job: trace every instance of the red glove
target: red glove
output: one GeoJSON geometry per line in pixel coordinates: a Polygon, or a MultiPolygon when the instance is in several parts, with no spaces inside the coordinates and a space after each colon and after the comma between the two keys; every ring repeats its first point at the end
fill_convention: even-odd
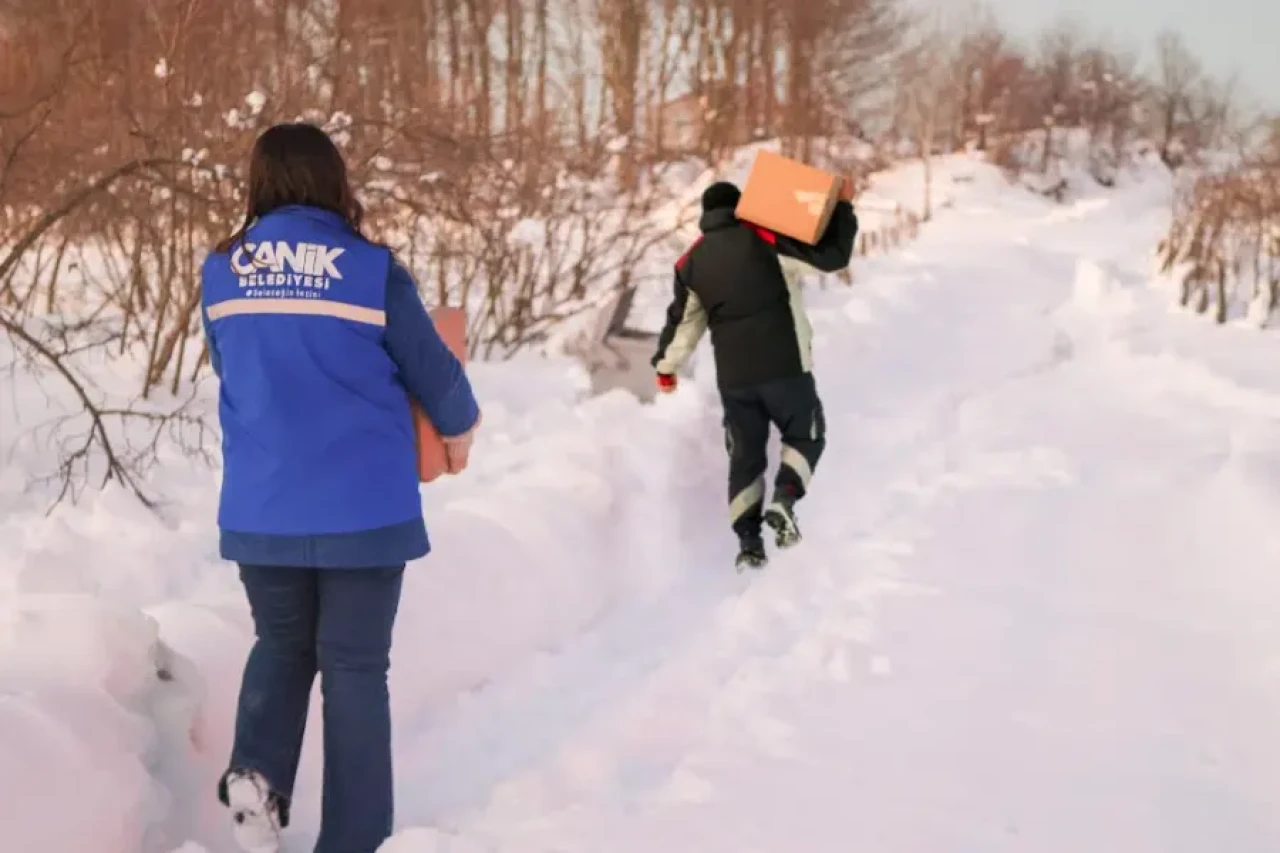
{"type": "Polygon", "coordinates": [[[677,377],[673,374],[663,374],[659,373],[656,377],[658,389],[663,393],[670,393],[676,390],[677,384],[677,377]]]}

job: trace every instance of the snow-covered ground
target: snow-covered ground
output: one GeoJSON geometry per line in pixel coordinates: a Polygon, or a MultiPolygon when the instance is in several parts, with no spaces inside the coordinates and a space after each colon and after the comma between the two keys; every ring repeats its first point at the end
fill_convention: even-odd
{"type": "MultiPolygon", "coordinates": [[[[1166,221],[1168,184],[1146,169],[1062,207],[1006,185],[996,172],[962,158],[945,164],[940,215],[908,249],[857,263],[855,286],[809,293],[831,443],[801,517],[807,540],[756,577],[734,575],[724,510],[723,453],[707,351],[697,380],[648,407],[620,394],[579,402],[582,379],[553,360],[474,368],[487,423],[467,475],[429,487],[424,504],[436,551],[409,572],[392,669],[402,831],[384,853],[849,853],[1104,853],[1273,853],[1280,841],[1280,389],[1280,339],[1169,311],[1171,292],[1151,279],[1150,252],[1166,221]]],[[[211,789],[227,753],[236,685],[251,632],[233,569],[215,559],[215,474],[174,458],[156,477],[174,503],[163,524],[111,490],[46,517],[11,460],[0,481],[0,849],[37,853],[223,853],[232,849],[211,789]]],[[[318,730],[309,734],[290,849],[309,850],[319,800],[318,730]]],[[[904,172],[876,192],[916,193],[904,172]]]]}

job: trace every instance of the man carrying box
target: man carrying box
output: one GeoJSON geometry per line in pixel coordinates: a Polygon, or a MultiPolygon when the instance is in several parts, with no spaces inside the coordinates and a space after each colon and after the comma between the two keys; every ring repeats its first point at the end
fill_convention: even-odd
{"type": "Polygon", "coordinates": [[[735,184],[716,182],[702,194],[701,236],[675,264],[674,293],[652,362],[661,391],[675,390],[677,369],[694,350],[704,331],[710,331],[723,407],[726,450],[730,456],[729,479],[730,522],[740,542],[737,568],[759,568],[767,563],[761,532],[765,522],[775,531],[777,547],[787,548],[800,540],[793,504],[803,497],[826,442],[822,407],[811,370],[811,331],[799,292],[805,264],[825,272],[836,272],[849,265],[858,224],[852,205],[852,181],[844,179],[825,230],[814,246],[739,219],[735,212],[742,195],[735,184]],[[771,504],[764,509],[767,447],[771,424],[780,430],[783,449],[771,504]]]}

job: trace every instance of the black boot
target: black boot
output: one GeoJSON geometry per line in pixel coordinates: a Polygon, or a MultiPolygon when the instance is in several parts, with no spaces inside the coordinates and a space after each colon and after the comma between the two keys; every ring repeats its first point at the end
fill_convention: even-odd
{"type": "Polygon", "coordinates": [[[774,499],[764,511],[763,520],[775,533],[777,548],[788,548],[793,546],[801,540],[801,535],[794,512],[795,497],[788,492],[780,492],[775,494],[774,499]]]}
{"type": "Polygon", "coordinates": [[[739,572],[748,569],[756,569],[763,568],[768,561],[763,542],[759,537],[748,537],[740,540],[740,549],[735,564],[739,572]]]}

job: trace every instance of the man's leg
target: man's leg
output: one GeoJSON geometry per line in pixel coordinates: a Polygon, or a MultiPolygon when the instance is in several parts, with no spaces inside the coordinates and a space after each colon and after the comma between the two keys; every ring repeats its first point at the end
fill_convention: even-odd
{"type": "Polygon", "coordinates": [[[751,550],[755,556],[763,557],[761,538],[762,513],[765,495],[765,475],[768,463],[767,452],[769,429],[768,414],[761,401],[752,389],[736,391],[727,391],[722,394],[724,417],[725,444],[729,459],[729,505],[730,523],[745,551],[751,550]]]}
{"type": "Polygon", "coordinates": [[[288,825],[289,806],[299,762],[308,713],[310,695],[317,669],[315,648],[317,605],[314,569],[240,565],[240,575],[250,607],[257,638],[245,665],[237,709],[233,747],[229,769],[219,783],[219,799],[235,811],[237,826],[250,835],[261,832],[264,844],[278,827],[288,825]]]}
{"type": "Polygon", "coordinates": [[[792,507],[807,493],[811,479],[825,448],[825,418],[814,378],[810,372],[802,376],[771,383],[761,390],[772,421],[781,433],[782,449],[773,498],[764,514],[765,520],[776,532],[778,546],[785,547],[795,543],[801,538],[792,507]]]}
{"type": "Polygon", "coordinates": [[[400,600],[404,566],[324,571],[320,583],[320,613],[317,643],[323,697],[324,757],[321,830],[315,853],[374,853],[392,832],[394,813],[392,749],[388,678],[392,634],[400,600]]]}

